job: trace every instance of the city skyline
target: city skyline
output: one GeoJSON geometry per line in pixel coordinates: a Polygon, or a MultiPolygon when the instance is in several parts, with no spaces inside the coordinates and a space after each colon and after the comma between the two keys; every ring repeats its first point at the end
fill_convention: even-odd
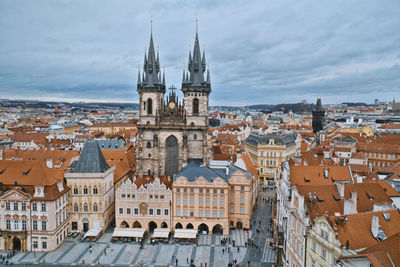
{"type": "Polygon", "coordinates": [[[72,5],[67,1],[41,1],[40,5],[25,1],[15,1],[8,3],[0,1],[0,30],[4,33],[0,38],[0,90],[4,98],[64,101],[107,102],[139,102],[136,90],[138,64],[142,69],[144,51],[150,37],[150,17],[153,21],[153,35],[156,47],[159,47],[161,67],[165,68],[167,88],[173,84],[180,89],[182,69],[187,66],[187,54],[192,50],[196,27],[195,18],[199,17],[199,36],[202,49],[206,50],[211,74],[212,92],[210,96],[210,105],[229,105],[274,104],[299,102],[304,99],[312,103],[319,96],[324,104],[347,102],[361,102],[372,103],[375,98],[390,101],[399,97],[399,78],[400,56],[398,47],[400,20],[397,15],[400,11],[400,4],[395,1],[389,1],[384,5],[370,1],[323,3],[311,3],[273,2],[266,4],[261,1],[248,2],[237,1],[227,4],[220,2],[193,2],[189,4],[179,2],[135,4],[129,1],[121,1],[115,6],[107,2],[87,1],[72,5]]]}

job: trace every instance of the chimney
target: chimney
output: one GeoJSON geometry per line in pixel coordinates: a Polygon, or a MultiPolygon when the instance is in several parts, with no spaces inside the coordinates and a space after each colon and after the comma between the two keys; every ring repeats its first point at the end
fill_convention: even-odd
{"type": "Polygon", "coordinates": [[[379,227],[379,218],[377,216],[373,216],[372,219],[371,228],[371,232],[374,238],[376,239],[378,237],[379,227]]]}
{"type": "Polygon", "coordinates": [[[324,178],[327,179],[328,177],[328,173],[329,175],[328,169],[323,169],[324,174],[324,178]]]}
{"type": "Polygon", "coordinates": [[[46,159],[46,164],[48,168],[53,168],[53,161],[50,157],[49,159],[46,159]]]}
{"type": "Polygon", "coordinates": [[[230,165],[226,166],[226,176],[230,175],[229,174],[229,166],[230,165]]]}

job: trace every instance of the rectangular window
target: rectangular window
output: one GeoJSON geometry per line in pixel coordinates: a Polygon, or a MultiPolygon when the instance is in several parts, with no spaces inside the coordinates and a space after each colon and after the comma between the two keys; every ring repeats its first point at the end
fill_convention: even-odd
{"type": "Polygon", "coordinates": [[[217,210],[213,210],[213,217],[216,218],[217,216],[217,210]]]}
{"type": "Polygon", "coordinates": [[[190,193],[194,193],[194,189],[192,187],[190,190],[190,193]]]}
{"type": "Polygon", "coordinates": [[[169,209],[164,209],[164,215],[167,216],[169,215],[169,209]]]}
{"type": "Polygon", "coordinates": [[[199,193],[203,193],[203,189],[199,189],[199,193]]]}
{"type": "Polygon", "coordinates": [[[119,214],[123,214],[123,208],[119,208],[119,214]]]}
{"type": "Polygon", "coordinates": [[[22,203],[21,206],[22,211],[25,211],[26,209],[26,203],[22,203]]]}
{"type": "Polygon", "coordinates": [[[127,208],[127,212],[126,213],[130,215],[131,213],[131,208],[127,208]]]}
{"type": "Polygon", "coordinates": [[[194,211],[192,210],[190,210],[190,216],[193,217],[194,215],[194,211]]]}
{"type": "Polygon", "coordinates": [[[322,249],[322,251],[321,255],[323,259],[326,259],[327,254],[326,256],[327,253],[326,250],[322,249]]]}
{"type": "Polygon", "coordinates": [[[315,253],[317,249],[317,245],[316,242],[313,242],[312,245],[312,249],[315,253]]]}
{"type": "Polygon", "coordinates": [[[38,248],[38,241],[33,241],[33,248],[38,248]]]}
{"type": "Polygon", "coordinates": [[[241,194],[240,197],[240,202],[244,202],[244,194],[241,194]]]}
{"type": "Polygon", "coordinates": [[[220,218],[224,218],[224,211],[222,210],[220,210],[220,218]]]}
{"type": "Polygon", "coordinates": [[[234,201],[234,194],[231,194],[230,200],[233,201],[234,201]]]}
{"type": "Polygon", "coordinates": [[[179,193],[180,192],[180,188],[177,188],[176,191],[177,192],[179,193]]]}
{"type": "Polygon", "coordinates": [[[46,211],[46,203],[42,203],[41,206],[41,211],[46,211]]]}
{"type": "Polygon", "coordinates": [[[138,208],[134,208],[134,214],[137,215],[139,214],[139,209],[138,208]]]}
{"type": "Polygon", "coordinates": [[[176,209],[176,216],[181,216],[180,211],[180,209],[176,209]]]}
{"type": "Polygon", "coordinates": [[[230,206],[230,213],[234,213],[234,206],[230,206]]]}
{"type": "Polygon", "coordinates": [[[176,197],[176,203],[179,204],[180,204],[180,197],[176,197]]]}
{"type": "Polygon", "coordinates": [[[217,189],[213,189],[213,193],[216,194],[217,194],[217,189]]]}
{"type": "Polygon", "coordinates": [[[206,210],[206,217],[210,217],[210,210],[206,210]]]}
{"type": "Polygon", "coordinates": [[[183,200],[183,204],[187,204],[188,202],[188,201],[187,197],[184,197],[183,200]]]}
{"type": "Polygon", "coordinates": [[[24,220],[22,222],[22,230],[27,230],[27,222],[28,221],[24,220]]]}
{"type": "Polygon", "coordinates": [[[206,205],[209,205],[210,203],[210,198],[206,198],[206,205]]]}
{"type": "Polygon", "coordinates": [[[10,203],[8,202],[6,202],[6,210],[10,210],[10,203]]]}
{"type": "Polygon", "coordinates": [[[161,209],[157,209],[157,215],[160,216],[161,216],[161,209]]]}
{"type": "Polygon", "coordinates": [[[47,249],[47,242],[44,242],[43,240],[42,245],[42,249],[47,249]]]}
{"type": "Polygon", "coordinates": [[[187,210],[185,208],[183,211],[183,216],[187,216],[187,210]]]}
{"type": "Polygon", "coordinates": [[[190,197],[190,204],[193,205],[194,205],[194,197],[190,197]]]}
{"type": "Polygon", "coordinates": [[[73,222],[71,223],[72,229],[73,230],[78,230],[78,223],[77,222],[73,222]]]}
{"type": "Polygon", "coordinates": [[[206,189],[206,193],[208,194],[209,193],[209,189],[206,189]]]}
{"type": "Polygon", "coordinates": [[[14,202],[14,210],[18,210],[18,203],[14,202]]]}
{"type": "Polygon", "coordinates": [[[240,207],[240,213],[243,214],[244,214],[244,207],[240,207]]]}
{"type": "Polygon", "coordinates": [[[153,214],[153,209],[149,209],[149,215],[153,215],[154,213],[153,214]]]}
{"type": "Polygon", "coordinates": [[[231,186],[231,190],[234,190],[235,189],[234,186],[231,186]]]}
{"type": "Polygon", "coordinates": [[[241,186],[241,191],[244,191],[245,189],[245,187],[243,186],[241,186]]]}
{"type": "Polygon", "coordinates": [[[201,196],[199,199],[199,204],[202,205],[203,203],[203,198],[201,196]]]}
{"type": "Polygon", "coordinates": [[[37,203],[33,203],[32,205],[32,209],[33,211],[37,211],[37,203]]]}
{"type": "Polygon", "coordinates": [[[47,227],[46,221],[42,221],[42,229],[40,230],[45,231],[46,231],[46,227],[47,227]]]}
{"type": "Polygon", "coordinates": [[[18,231],[19,229],[19,221],[18,220],[14,220],[14,230],[18,231]]]}
{"type": "Polygon", "coordinates": [[[199,210],[199,217],[203,217],[203,210],[199,210]]]}
{"type": "Polygon", "coordinates": [[[223,206],[224,204],[224,198],[221,198],[220,201],[220,205],[223,206]]]}
{"type": "Polygon", "coordinates": [[[224,194],[224,189],[221,189],[220,192],[222,194],[224,194]]]}
{"type": "Polygon", "coordinates": [[[184,188],[183,191],[185,193],[187,193],[187,188],[184,188]]]}
{"type": "Polygon", "coordinates": [[[215,196],[213,199],[213,205],[217,205],[217,198],[215,196]]]}
{"type": "Polygon", "coordinates": [[[10,220],[6,220],[6,228],[7,230],[11,230],[11,224],[10,220]]]}

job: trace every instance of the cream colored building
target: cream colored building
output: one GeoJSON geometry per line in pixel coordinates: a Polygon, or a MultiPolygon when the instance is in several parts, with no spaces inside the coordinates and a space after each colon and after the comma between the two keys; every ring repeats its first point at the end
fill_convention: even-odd
{"type": "Polygon", "coordinates": [[[249,153],[251,159],[257,167],[259,171],[259,184],[265,185],[269,184],[273,184],[274,180],[278,175],[278,171],[281,164],[297,154],[295,152],[300,150],[300,140],[296,134],[272,133],[274,134],[258,134],[252,133],[243,142],[245,152],[249,153]]]}
{"type": "Polygon", "coordinates": [[[173,224],[175,229],[181,228],[192,229],[197,229],[202,232],[228,234],[230,228],[249,229],[253,206],[254,206],[256,193],[256,184],[253,176],[248,172],[240,168],[225,161],[211,161],[210,167],[200,166],[193,162],[176,175],[172,185],[173,191],[173,224]]]}
{"type": "Polygon", "coordinates": [[[307,239],[306,258],[307,266],[313,266],[317,267],[322,266],[329,266],[333,267],[337,266],[337,260],[343,254],[340,241],[336,238],[337,234],[331,226],[326,217],[322,216],[314,219],[314,223],[308,231],[307,234],[307,239]]]}
{"type": "Polygon", "coordinates": [[[70,230],[76,232],[86,232],[90,229],[96,228],[104,230],[114,218],[114,174],[115,166],[108,166],[96,141],[87,141],[78,160],[72,163],[69,168],[65,173],[65,178],[69,187],[71,188],[69,197],[70,199],[70,230]]]}
{"type": "Polygon", "coordinates": [[[2,160],[0,163],[0,169],[3,170],[0,174],[0,182],[2,185],[0,189],[0,251],[51,251],[56,249],[68,235],[68,224],[69,220],[68,207],[68,195],[69,187],[63,182],[63,172],[57,169],[49,168],[43,163],[36,161],[12,161],[2,160]]]}
{"type": "Polygon", "coordinates": [[[172,192],[170,186],[171,182],[164,178],[163,183],[157,178],[153,180],[152,178],[138,178],[134,177],[132,182],[129,178],[116,189],[115,201],[116,227],[121,228],[145,228],[150,232],[157,228],[171,228],[171,210],[172,192]]]}

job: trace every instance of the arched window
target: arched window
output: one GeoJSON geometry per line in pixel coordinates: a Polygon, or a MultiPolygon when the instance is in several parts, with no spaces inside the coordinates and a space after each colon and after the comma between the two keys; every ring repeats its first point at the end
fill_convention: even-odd
{"type": "Polygon", "coordinates": [[[78,205],[76,202],[74,205],[74,212],[78,212],[79,210],[78,205]]]}
{"type": "Polygon", "coordinates": [[[93,189],[93,194],[96,195],[98,194],[98,191],[97,186],[94,186],[93,189]]]}
{"type": "Polygon", "coordinates": [[[148,115],[152,115],[152,100],[150,97],[147,101],[147,113],[148,115]]]}
{"type": "Polygon", "coordinates": [[[94,203],[93,206],[93,211],[96,212],[98,211],[98,207],[97,203],[94,203]]]}
{"type": "Polygon", "coordinates": [[[151,148],[151,142],[149,140],[146,145],[147,148],[151,148]]]}
{"type": "Polygon", "coordinates": [[[143,104],[143,110],[146,110],[146,101],[144,101],[143,104]]]}
{"type": "Polygon", "coordinates": [[[83,190],[83,192],[86,196],[88,193],[88,188],[85,186],[83,190]]]}
{"type": "Polygon", "coordinates": [[[76,196],[78,193],[78,188],[76,187],[74,187],[73,191],[76,196]]]}
{"type": "Polygon", "coordinates": [[[150,125],[150,121],[147,121],[146,125],[149,126],[150,125]]]}
{"type": "Polygon", "coordinates": [[[85,202],[84,207],[84,212],[88,212],[88,206],[85,202]]]}
{"type": "Polygon", "coordinates": [[[148,175],[151,175],[151,170],[148,170],[148,175]]]}
{"type": "Polygon", "coordinates": [[[197,134],[194,134],[193,138],[195,139],[193,140],[197,140],[197,134]]]}
{"type": "Polygon", "coordinates": [[[199,112],[199,101],[196,97],[194,100],[193,98],[193,114],[198,114],[199,112]]]}

